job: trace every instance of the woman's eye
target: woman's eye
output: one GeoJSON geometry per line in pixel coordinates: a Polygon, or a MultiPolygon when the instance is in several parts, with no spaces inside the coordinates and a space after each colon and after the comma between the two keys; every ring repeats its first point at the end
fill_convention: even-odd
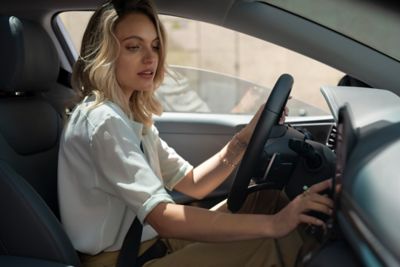
{"type": "Polygon", "coordinates": [[[155,41],[152,43],[152,47],[153,49],[158,51],[159,49],[160,51],[160,42],[159,41],[155,41]]]}
{"type": "Polygon", "coordinates": [[[137,46],[129,46],[126,48],[130,51],[136,51],[141,47],[137,46]]]}

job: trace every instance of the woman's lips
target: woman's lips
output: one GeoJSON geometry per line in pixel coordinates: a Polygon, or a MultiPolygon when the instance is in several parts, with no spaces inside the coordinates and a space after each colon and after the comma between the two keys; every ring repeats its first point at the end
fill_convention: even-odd
{"type": "Polygon", "coordinates": [[[152,79],[154,76],[154,71],[150,70],[144,70],[146,71],[139,72],[138,75],[143,78],[148,79],[152,79]]]}

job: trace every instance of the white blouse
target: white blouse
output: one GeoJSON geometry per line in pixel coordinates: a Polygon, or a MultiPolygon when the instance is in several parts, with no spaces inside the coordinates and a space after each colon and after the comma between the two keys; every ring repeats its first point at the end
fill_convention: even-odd
{"type": "Polygon", "coordinates": [[[58,171],[58,188],[61,218],[64,227],[76,250],[93,255],[103,251],[112,251],[120,249],[124,238],[136,215],[143,224],[142,242],[158,236],[155,230],[148,224],[144,223],[144,219],[155,206],[162,202],[174,202],[165,188],[171,190],[193,167],[182,158],[159,137],[157,130],[154,126],[150,129],[129,119],[123,111],[115,104],[109,101],[94,107],[91,100],[87,99],[75,108],[63,133],[60,144],[58,171]],[[140,142],[143,146],[144,154],[141,150],[140,142]]]}

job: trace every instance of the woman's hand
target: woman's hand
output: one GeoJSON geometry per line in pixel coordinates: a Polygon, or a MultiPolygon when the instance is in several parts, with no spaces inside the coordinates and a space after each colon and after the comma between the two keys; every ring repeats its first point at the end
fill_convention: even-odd
{"type": "Polygon", "coordinates": [[[274,215],[274,232],[277,237],[282,237],[288,234],[293,230],[301,223],[311,224],[324,227],[325,223],[321,220],[315,217],[308,215],[307,212],[312,211],[316,211],[324,213],[328,215],[332,215],[334,202],[331,199],[324,195],[318,194],[321,192],[331,187],[331,180],[329,179],[314,185],[291,201],[288,205],[279,212],[274,215]]]}
{"type": "Polygon", "coordinates": [[[286,107],[285,105],[284,110],[279,120],[279,124],[282,125],[285,123],[286,116],[288,116],[289,112],[289,110],[287,106],[286,107]]]}
{"type": "MultiPolygon", "coordinates": [[[[263,104],[258,110],[256,114],[254,115],[252,119],[240,132],[238,137],[241,142],[244,143],[248,144],[256,126],[263,110],[265,106],[265,104],[263,104]]],[[[279,124],[284,124],[287,114],[288,116],[289,110],[287,106],[286,105],[279,120],[279,124]]],[[[291,97],[288,98],[291,99],[291,97]]]]}

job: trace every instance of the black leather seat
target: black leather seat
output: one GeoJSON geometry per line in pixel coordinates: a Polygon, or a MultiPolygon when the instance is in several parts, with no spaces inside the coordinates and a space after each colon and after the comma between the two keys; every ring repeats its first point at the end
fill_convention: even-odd
{"type": "Polygon", "coordinates": [[[57,53],[50,38],[41,26],[26,20],[21,20],[12,16],[0,16],[0,215],[0,262],[9,262],[15,259],[23,263],[23,259],[14,257],[27,257],[74,266],[80,266],[78,257],[63,229],[58,219],[57,182],[57,168],[58,146],[63,123],[61,111],[57,110],[57,106],[48,97],[48,93],[60,89],[57,79],[60,65],[57,53]]]}

